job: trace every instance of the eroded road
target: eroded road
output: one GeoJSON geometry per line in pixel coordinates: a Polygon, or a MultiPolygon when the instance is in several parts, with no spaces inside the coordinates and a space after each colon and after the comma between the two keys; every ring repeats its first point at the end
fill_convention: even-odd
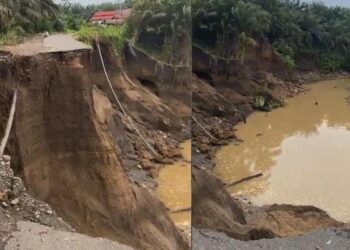
{"type": "Polygon", "coordinates": [[[43,53],[62,52],[73,51],[85,49],[90,49],[91,47],[74,39],[73,35],[67,34],[55,34],[46,38],[40,37],[34,37],[26,40],[20,44],[13,46],[6,46],[0,49],[1,50],[10,52],[14,55],[30,56],[43,53]]]}

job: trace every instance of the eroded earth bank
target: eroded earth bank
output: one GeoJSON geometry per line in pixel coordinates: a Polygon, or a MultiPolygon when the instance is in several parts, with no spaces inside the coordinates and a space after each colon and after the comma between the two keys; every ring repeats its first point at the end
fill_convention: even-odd
{"type": "MultiPolygon", "coordinates": [[[[37,200],[30,207],[22,196],[14,197],[11,187],[1,191],[3,204],[0,214],[17,221],[28,220],[50,226],[55,225],[57,218],[56,213],[64,219],[67,229],[92,236],[107,238],[138,249],[183,249],[189,249],[188,236],[178,228],[170,217],[168,210],[156,195],[158,171],[166,164],[170,164],[182,158],[179,144],[190,137],[189,123],[191,98],[183,93],[189,93],[189,83],[186,79],[186,71],[178,75],[173,69],[160,66],[142,53],[131,48],[126,48],[124,57],[116,57],[111,45],[100,43],[108,74],[125,110],[157,153],[153,155],[142,141],[118,106],[108,86],[101,64],[97,48],[82,46],[73,49],[57,48],[43,49],[41,42],[36,40],[34,50],[15,47],[9,49],[14,56],[0,62],[0,96],[1,132],[5,128],[14,89],[18,90],[18,98],[14,124],[6,153],[12,157],[12,165],[15,175],[22,178],[28,190],[23,195],[30,194],[37,199],[44,201],[53,207],[41,211],[37,206],[37,200]],[[47,217],[53,217],[54,223],[41,220],[47,217]],[[9,205],[14,198],[19,199],[13,204],[9,205]]],[[[3,244],[10,244],[8,235],[15,230],[15,226],[1,234],[3,244]]]]}
{"type": "MultiPolygon", "coordinates": [[[[348,73],[328,74],[320,73],[317,67],[305,69],[303,65],[316,65],[313,61],[300,63],[298,68],[293,74],[288,70],[280,56],[265,39],[256,39],[257,43],[252,43],[246,49],[245,59],[227,59],[216,57],[201,47],[195,45],[193,55],[193,114],[200,123],[192,125],[193,141],[193,169],[192,173],[193,193],[193,249],[200,249],[229,249],[277,249],[282,246],[288,249],[346,249],[349,245],[349,234],[348,225],[329,216],[325,211],[313,206],[303,206],[286,204],[257,206],[243,195],[231,195],[227,187],[244,177],[249,177],[251,167],[241,171],[248,172],[248,176],[241,176],[237,171],[237,177],[227,183],[234,174],[227,176],[228,171],[218,175],[216,163],[217,151],[227,144],[241,143],[240,138],[235,137],[234,126],[241,122],[243,127],[249,115],[255,111],[267,112],[284,105],[284,99],[303,93],[307,87],[303,84],[324,79],[349,78],[348,73]]],[[[235,157],[234,152],[230,159],[222,159],[226,167],[233,163],[235,157]]],[[[227,58],[238,58],[238,49],[232,51],[227,58]]],[[[252,136],[265,136],[256,131],[251,131],[252,136]]],[[[257,170],[265,162],[255,162],[257,170]]],[[[241,163],[235,168],[244,168],[243,159],[241,163]]],[[[254,180],[249,185],[254,186],[254,180]]],[[[312,105],[319,105],[313,101],[312,105]]]]}

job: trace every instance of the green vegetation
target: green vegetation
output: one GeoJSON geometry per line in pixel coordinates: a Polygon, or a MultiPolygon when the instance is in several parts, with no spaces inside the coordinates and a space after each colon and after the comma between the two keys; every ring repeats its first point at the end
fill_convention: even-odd
{"type": "MultiPolygon", "coordinates": [[[[249,1],[235,1],[215,0],[211,1],[201,0],[192,0],[193,16],[193,38],[194,42],[199,44],[203,47],[210,49],[214,48],[218,56],[223,57],[227,56],[234,48],[236,42],[240,43],[244,48],[248,37],[253,37],[253,35],[260,35],[269,29],[271,21],[269,13],[264,10],[259,6],[249,1]]],[[[238,56],[242,58],[242,53],[238,56]]]]}
{"type": "Polygon", "coordinates": [[[11,43],[17,41],[23,37],[25,33],[32,32],[36,32],[40,29],[41,21],[44,19],[49,18],[57,13],[58,9],[57,5],[54,4],[52,0],[0,0],[0,43],[11,43]]]}
{"type": "MultiPolygon", "coordinates": [[[[108,3],[104,3],[97,5],[92,5],[84,6],[80,4],[73,4],[66,0],[63,4],[57,5],[51,0],[0,0],[0,44],[14,44],[18,42],[25,36],[46,31],[49,32],[69,32],[75,34],[77,38],[87,43],[91,43],[96,39],[111,41],[115,45],[116,51],[121,51],[128,37],[129,25],[101,27],[88,24],[88,20],[97,10],[114,10],[120,7],[118,4],[108,3]]],[[[124,1],[122,8],[131,7],[131,0],[124,1]]]]}
{"type": "Polygon", "coordinates": [[[119,26],[112,26],[102,27],[91,25],[83,25],[78,31],[74,33],[78,40],[92,45],[95,40],[108,41],[112,42],[116,51],[116,52],[120,53],[124,47],[126,42],[128,38],[127,28],[125,25],[119,26]]]}
{"type": "Polygon", "coordinates": [[[21,26],[25,31],[33,30],[37,27],[34,27],[44,18],[54,15],[58,9],[57,5],[54,4],[52,0],[0,0],[0,32],[4,33],[17,26],[21,26]]]}
{"type": "Polygon", "coordinates": [[[321,69],[324,71],[328,72],[332,72],[340,69],[343,68],[345,58],[344,58],[338,54],[334,53],[329,53],[327,54],[322,54],[319,59],[321,69]]]}
{"type": "Polygon", "coordinates": [[[295,52],[287,43],[279,41],[280,42],[275,42],[273,45],[276,51],[280,53],[284,62],[287,66],[289,71],[292,71],[295,67],[295,52]]]}
{"type": "Polygon", "coordinates": [[[2,34],[0,37],[0,45],[11,45],[16,43],[22,39],[25,35],[26,33],[23,29],[23,28],[19,26],[16,26],[6,33],[2,34]]]}
{"type": "Polygon", "coordinates": [[[313,3],[309,4],[294,0],[240,0],[236,1],[218,0],[193,0],[193,39],[196,44],[215,52],[218,56],[232,55],[232,51],[237,51],[235,57],[240,60],[244,59],[244,53],[246,49],[246,36],[258,41],[266,39],[272,44],[281,55],[290,70],[294,69],[297,65],[298,59],[303,57],[314,58],[319,64],[321,69],[328,71],[333,71],[350,68],[350,9],[338,7],[327,7],[321,3],[313,3]],[[239,50],[234,49],[235,40],[240,43],[239,50]]]}
{"type": "Polygon", "coordinates": [[[106,11],[110,11],[115,10],[120,8],[128,8],[132,6],[132,0],[125,0],[121,7],[116,3],[106,3],[96,4],[84,6],[80,4],[75,3],[71,3],[69,0],[65,0],[63,5],[59,5],[59,10],[58,14],[54,20],[50,20],[49,25],[45,30],[52,31],[78,31],[81,27],[86,25],[89,18],[96,12],[100,10],[106,11]],[[59,24],[60,29],[58,30],[54,23],[59,24]]]}
{"type": "Polygon", "coordinates": [[[132,38],[134,44],[151,54],[160,60],[175,65],[190,65],[191,29],[191,8],[189,0],[134,0],[133,9],[133,14],[130,20],[129,24],[133,35],[132,38]]]}
{"type": "Polygon", "coordinates": [[[80,4],[74,4],[67,0],[63,0],[62,4],[57,5],[51,0],[0,0],[0,44],[8,44],[15,43],[25,35],[30,35],[46,31],[51,32],[69,32],[75,34],[80,40],[90,43],[95,39],[109,40],[112,41],[118,52],[122,49],[128,39],[134,44],[134,46],[160,61],[173,65],[180,66],[190,66],[191,36],[191,8],[189,0],[127,0],[123,2],[122,8],[133,7],[133,14],[128,22],[122,26],[104,27],[88,24],[88,20],[96,11],[101,10],[107,11],[119,9],[120,5],[113,3],[106,3],[84,6],[80,4]]]}
{"type": "Polygon", "coordinates": [[[264,90],[257,90],[255,94],[254,102],[253,106],[257,109],[263,111],[270,111],[284,105],[282,101],[278,99],[271,95],[268,91],[264,90]]]}

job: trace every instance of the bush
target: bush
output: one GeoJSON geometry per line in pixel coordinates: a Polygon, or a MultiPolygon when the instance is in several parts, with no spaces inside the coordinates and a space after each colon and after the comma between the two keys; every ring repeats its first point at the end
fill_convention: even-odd
{"type": "Polygon", "coordinates": [[[289,71],[293,70],[295,67],[295,59],[290,56],[288,56],[282,55],[283,62],[285,63],[289,71]]]}
{"type": "Polygon", "coordinates": [[[274,43],[273,46],[276,50],[281,56],[289,71],[293,70],[295,67],[295,53],[293,49],[286,43],[282,41],[281,41],[274,43]]]}
{"type": "Polygon", "coordinates": [[[253,107],[258,110],[263,111],[270,111],[279,107],[283,106],[283,102],[275,97],[267,91],[265,90],[259,89],[261,90],[257,90],[254,95],[254,102],[253,107]]]}
{"type": "Polygon", "coordinates": [[[320,67],[322,71],[331,72],[337,71],[343,68],[344,62],[344,61],[341,56],[334,54],[322,54],[319,59],[319,61],[320,67]]]}
{"type": "Polygon", "coordinates": [[[24,29],[19,26],[15,26],[4,34],[1,34],[0,39],[0,45],[11,45],[16,43],[24,37],[26,32],[25,33],[24,29]]]}
{"type": "Polygon", "coordinates": [[[79,16],[74,15],[72,16],[65,16],[66,29],[67,28],[69,30],[78,31],[84,24],[84,20],[79,17],[79,16]]]}
{"type": "Polygon", "coordinates": [[[123,49],[126,43],[128,36],[127,27],[123,25],[124,26],[110,26],[102,27],[104,26],[87,25],[83,25],[78,31],[74,33],[76,35],[77,39],[81,41],[89,44],[93,44],[95,40],[107,41],[112,43],[117,52],[120,53],[123,49]]]}
{"type": "Polygon", "coordinates": [[[53,24],[53,27],[54,31],[59,32],[63,32],[65,30],[65,26],[63,21],[60,19],[56,19],[53,24]]]}
{"type": "Polygon", "coordinates": [[[350,54],[349,54],[347,55],[346,56],[344,60],[343,65],[343,67],[342,68],[347,71],[350,71],[350,54]]]}

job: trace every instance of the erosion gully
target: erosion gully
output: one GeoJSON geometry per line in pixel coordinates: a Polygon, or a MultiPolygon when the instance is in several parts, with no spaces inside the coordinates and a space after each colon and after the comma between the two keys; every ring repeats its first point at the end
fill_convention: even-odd
{"type": "Polygon", "coordinates": [[[228,188],[232,194],[245,196],[256,205],[277,204],[312,205],[323,209],[336,219],[345,222],[350,222],[350,200],[346,198],[350,192],[349,180],[350,176],[350,106],[348,102],[350,83],[350,79],[319,82],[308,85],[309,91],[299,95],[286,101],[286,107],[278,109],[270,113],[256,112],[249,117],[246,124],[242,123],[235,126],[235,133],[241,141],[222,147],[217,153],[215,159],[216,166],[215,172],[225,183],[262,173],[262,177],[256,178],[228,188]]]}

